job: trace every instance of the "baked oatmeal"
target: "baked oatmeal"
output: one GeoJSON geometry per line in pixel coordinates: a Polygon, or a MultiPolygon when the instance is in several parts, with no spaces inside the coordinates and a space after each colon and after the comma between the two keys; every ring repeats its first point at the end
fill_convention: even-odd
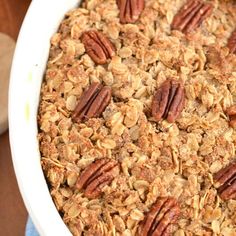
{"type": "Polygon", "coordinates": [[[236,236],[236,230],[236,81],[236,5],[235,1],[204,0],[88,0],[82,2],[81,6],[67,13],[58,30],[51,38],[51,45],[46,72],[42,85],[38,116],[41,162],[52,198],[63,220],[73,235],[95,235],[140,236],[173,235],[177,236],[206,235],[236,236]]]}

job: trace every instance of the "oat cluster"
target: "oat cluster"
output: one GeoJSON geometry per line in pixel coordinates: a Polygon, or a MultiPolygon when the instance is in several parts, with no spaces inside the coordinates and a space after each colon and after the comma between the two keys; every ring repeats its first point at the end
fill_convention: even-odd
{"type": "MultiPolygon", "coordinates": [[[[205,236],[215,235],[236,236],[236,203],[235,190],[232,186],[236,187],[235,149],[236,143],[236,113],[235,109],[236,97],[236,57],[234,53],[236,38],[230,41],[231,47],[227,46],[228,41],[236,27],[236,5],[234,1],[206,0],[199,10],[190,4],[196,11],[197,20],[184,17],[181,9],[186,0],[145,0],[145,6],[141,1],[85,0],[81,6],[67,13],[58,30],[51,38],[51,46],[45,75],[42,85],[38,116],[39,132],[38,136],[40,148],[42,165],[52,198],[61,216],[73,235],[95,236],[122,236],[161,235],[190,236],[194,235],[205,236]],[[156,91],[170,78],[184,85],[184,105],[180,115],[171,123],[166,120],[163,111],[157,120],[152,115],[152,106],[156,91]],[[86,112],[72,120],[73,113],[82,95],[93,83],[98,83],[112,91],[110,100],[100,116],[86,119],[86,112]],[[86,38],[83,32],[102,32],[101,41],[94,41],[93,34],[86,38]],[[175,29],[171,28],[176,17],[175,29]],[[102,48],[103,54],[95,54],[102,48]],[[96,56],[98,64],[91,58],[96,56]],[[132,11],[132,1],[136,4],[132,11]],[[102,45],[108,45],[106,51],[102,45]]],[[[95,110],[86,105],[91,112],[95,110]]],[[[192,0],[193,4],[201,0],[192,0]]]]}

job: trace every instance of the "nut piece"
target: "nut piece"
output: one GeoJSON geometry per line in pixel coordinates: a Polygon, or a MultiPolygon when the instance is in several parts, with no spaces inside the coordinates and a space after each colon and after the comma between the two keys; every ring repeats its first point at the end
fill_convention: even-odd
{"type": "Polygon", "coordinates": [[[120,11],[120,22],[123,23],[133,23],[137,21],[140,15],[144,8],[144,0],[117,0],[117,4],[120,11]]]}
{"type": "Polygon", "coordinates": [[[229,123],[231,127],[236,128],[236,105],[233,105],[229,107],[226,112],[229,117],[230,122],[229,123]]]}
{"type": "Polygon", "coordinates": [[[184,87],[182,83],[173,79],[168,79],[158,88],[153,98],[152,105],[152,116],[156,119],[154,120],[159,121],[162,119],[167,119],[168,122],[173,123],[178,117],[182,111],[184,107],[185,94],[184,87]]]}
{"type": "Polygon", "coordinates": [[[231,35],[229,39],[228,40],[228,44],[227,45],[230,50],[230,52],[236,54],[236,29],[231,35]]]}
{"type": "Polygon", "coordinates": [[[218,191],[219,194],[222,199],[223,200],[236,199],[236,162],[234,162],[222,169],[214,175],[214,181],[219,184],[218,191]]]}
{"type": "Polygon", "coordinates": [[[176,222],[178,218],[180,213],[180,209],[178,204],[175,198],[171,197],[160,197],[152,207],[141,224],[138,230],[138,236],[165,236],[172,235],[171,228],[171,224],[175,223],[176,222]]]}
{"type": "Polygon", "coordinates": [[[181,31],[184,33],[189,33],[189,32],[194,30],[201,25],[201,24],[211,13],[213,9],[213,5],[209,3],[204,3],[203,1],[199,0],[189,0],[180,10],[175,16],[172,23],[171,27],[172,29],[181,31]]]}
{"type": "Polygon", "coordinates": [[[89,165],[81,175],[78,180],[76,186],[79,190],[85,189],[84,194],[87,198],[93,199],[98,197],[102,192],[101,192],[103,187],[110,184],[115,177],[119,175],[120,169],[118,164],[116,161],[108,159],[100,159],[98,160],[97,160],[93,163],[89,165]]]}
{"type": "Polygon", "coordinates": [[[99,83],[92,83],[90,86],[82,95],[79,102],[76,107],[72,114],[72,120],[79,123],[80,122],[88,119],[91,118],[100,116],[101,114],[109,103],[111,98],[111,88],[107,86],[103,86],[99,83]]]}
{"type": "Polygon", "coordinates": [[[106,36],[102,33],[94,30],[89,30],[91,31],[84,32],[82,35],[81,40],[85,47],[86,51],[88,54],[96,64],[104,64],[107,62],[107,58],[108,59],[115,55],[115,50],[116,50],[114,46],[106,36]]]}

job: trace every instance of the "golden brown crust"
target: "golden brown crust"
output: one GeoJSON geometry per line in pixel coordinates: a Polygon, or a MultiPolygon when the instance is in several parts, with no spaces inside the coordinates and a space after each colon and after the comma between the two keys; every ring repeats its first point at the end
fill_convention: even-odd
{"type": "Polygon", "coordinates": [[[186,2],[185,0],[145,0],[145,7],[136,22],[131,24],[121,24],[116,0],[91,0],[83,2],[82,7],[70,11],[62,22],[57,33],[51,38],[51,46],[47,68],[42,86],[38,117],[40,150],[42,166],[50,188],[50,192],[57,208],[73,235],[101,235],[132,236],[136,234],[141,223],[157,199],[164,196],[175,197],[180,205],[180,214],[178,220],[163,232],[174,236],[191,235],[236,235],[236,201],[232,199],[224,201],[220,196],[213,175],[235,160],[236,129],[230,126],[227,109],[236,103],[236,56],[228,51],[227,40],[235,29],[236,15],[236,5],[231,1],[206,1],[214,6],[212,13],[196,29],[185,35],[176,30],[171,30],[172,20],[186,2]],[[185,90],[185,104],[180,116],[173,123],[163,120],[156,122],[151,115],[151,106],[154,93],[169,77],[183,82],[185,90]],[[94,82],[111,87],[112,100],[99,117],[95,117],[79,123],[72,121],[71,116],[84,91],[94,82]],[[92,199],[85,196],[86,188],[79,189],[75,186],[85,169],[93,163],[104,158],[120,163],[120,173],[108,184],[103,180],[104,185],[97,189],[103,193],[92,199]],[[117,49],[115,55],[108,59],[104,65],[97,65],[86,52],[80,36],[91,29],[95,29],[105,35],[117,49]]]}

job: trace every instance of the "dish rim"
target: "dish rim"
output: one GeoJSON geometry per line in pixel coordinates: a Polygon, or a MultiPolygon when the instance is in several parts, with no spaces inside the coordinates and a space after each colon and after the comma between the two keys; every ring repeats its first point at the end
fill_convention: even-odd
{"type": "Polygon", "coordinates": [[[66,0],[62,1],[52,0],[36,0],[31,2],[30,6],[23,22],[18,38],[12,64],[9,88],[9,100],[8,104],[9,126],[9,134],[12,157],[13,164],[19,188],[25,205],[40,235],[44,235],[49,236],[53,235],[62,236],[71,236],[71,234],[58,212],[54,204],[51,196],[41,167],[38,141],[37,116],[41,85],[48,58],[51,36],[56,32],[59,25],[67,12],[80,4],[81,0],[66,0]]]}

